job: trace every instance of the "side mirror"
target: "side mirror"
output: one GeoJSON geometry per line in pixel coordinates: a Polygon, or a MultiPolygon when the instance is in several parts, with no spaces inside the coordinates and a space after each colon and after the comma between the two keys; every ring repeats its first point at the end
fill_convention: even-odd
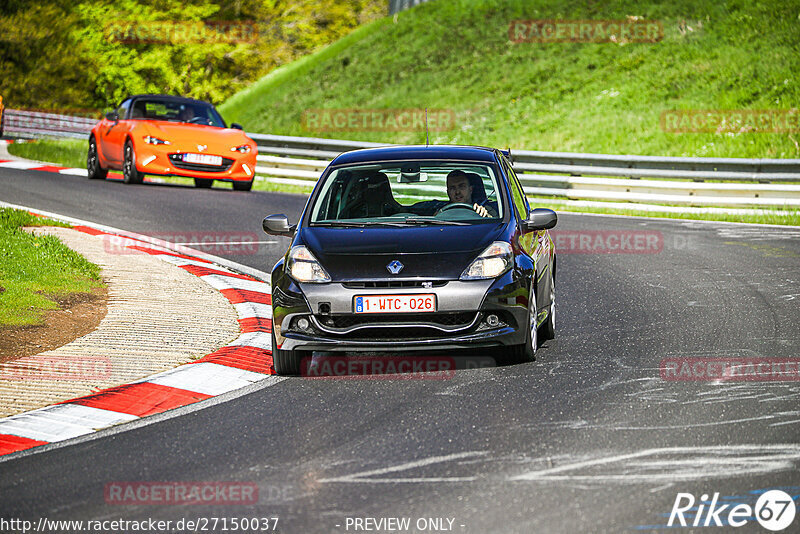
{"type": "Polygon", "coordinates": [[[273,214],[264,218],[262,225],[264,232],[270,235],[274,235],[290,237],[294,235],[296,229],[296,225],[290,225],[287,216],[283,214],[273,214]]]}
{"type": "Polygon", "coordinates": [[[237,123],[232,123],[231,126],[232,129],[244,130],[241,124],[237,123]]]}
{"type": "Polygon", "coordinates": [[[112,111],[107,113],[106,112],[105,118],[106,116],[106,119],[111,121],[118,122],[119,120],[119,116],[117,112],[118,111],[112,111]]]}
{"type": "Polygon", "coordinates": [[[522,222],[522,226],[525,231],[533,231],[545,229],[550,229],[556,226],[557,222],[557,215],[553,210],[544,208],[537,208],[529,212],[528,218],[522,222]]]}

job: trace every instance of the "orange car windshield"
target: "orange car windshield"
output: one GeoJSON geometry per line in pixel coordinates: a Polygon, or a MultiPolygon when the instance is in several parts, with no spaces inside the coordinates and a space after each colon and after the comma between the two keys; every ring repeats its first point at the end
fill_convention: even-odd
{"type": "Polygon", "coordinates": [[[204,125],[225,128],[225,123],[212,105],[195,102],[190,102],[140,99],[134,102],[130,113],[130,119],[156,120],[204,125]]]}

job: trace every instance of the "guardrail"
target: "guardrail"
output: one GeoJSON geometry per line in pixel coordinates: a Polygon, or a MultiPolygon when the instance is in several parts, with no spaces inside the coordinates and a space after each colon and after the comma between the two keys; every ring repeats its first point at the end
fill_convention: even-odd
{"type": "MultiPolygon", "coordinates": [[[[512,152],[513,165],[527,194],[576,200],[605,200],[702,206],[764,206],[797,208],[800,204],[800,159],[763,159],[672,157],[589,154],[519,150],[512,152]]],[[[330,160],[343,152],[358,149],[388,146],[384,143],[261,134],[247,134],[258,143],[259,152],[256,172],[259,178],[276,183],[312,187],[330,160]]],[[[6,109],[5,135],[30,138],[45,136],[85,138],[97,120],[88,118],[6,109]]],[[[411,196],[424,194],[425,185],[417,185],[412,188],[397,184],[411,196]]]]}
{"type": "Polygon", "coordinates": [[[86,138],[94,125],[98,122],[98,119],[42,112],[26,111],[7,108],[4,112],[3,123],[4,121],[3,135],[10,137],[29,139],[50,136],[55,137],[86,138]]]}
{"type": "MultiPolygon", "coordinates": [[[[709,205],[782,206],[793,207],[800,206],[800,159],[758,159],[667,157],[588,154],[535,151],[512,151],[513,166],[527,194],[579,200],[608,200],[700,206],[709,205]]],[[[332,158],[344,151],[388,145],[382,143],[257,134],[249,134],[259,145],[257,173],[271,177],[272,182],[312,186],[332,158]]]]}

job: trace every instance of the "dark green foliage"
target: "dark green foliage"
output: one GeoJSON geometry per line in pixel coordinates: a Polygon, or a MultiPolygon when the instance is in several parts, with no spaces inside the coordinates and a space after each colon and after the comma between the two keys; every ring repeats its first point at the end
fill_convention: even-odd
{"type": "Polygon", "coordinates": [[[26,2],[15,0],[7,3],[0,18],[0,91],[7,107],[71,111],[83,109],[110,109],[128,94],[147,92],[178,94],[208,100],[217,104],[276,67],[332,42],[350,32],[359,25],[383,14],[386,5],[380,0],[354,0],[347,2],[328,0],[202,0],[190,3],[179,0],[123,0],[26,2]],[[166,42],[146,44],[119,43],[115,40],[112,29],[121,25],[142,24],[154,21],[190,24],[201,21],[253,22],[259,30],[255,42],[231,43],[166,42]]]}

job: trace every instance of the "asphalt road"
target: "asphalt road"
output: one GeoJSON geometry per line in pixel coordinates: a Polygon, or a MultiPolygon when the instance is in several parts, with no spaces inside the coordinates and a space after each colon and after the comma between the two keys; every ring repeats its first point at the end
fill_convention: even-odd
{"type": "MultiPolygon", "coordinates": [[[[459,371],[448,380],[309,380],[295,377],[232,399],[126,431],[103,431],[90,440],[0,463],[0,519],[147,519],[279,517],[278,532],[360,532],[353,518],[409,518],[411,528],[421,519],[445,518],[442,528],[397,530],[393,532],[586,532],[649,531],[666,523],[679,492],[754,504],[760,490],[782,488],[796,499],[800,491],[800,382],[795,381],[676,381],[660,376],[665,363],[685,358],[799,358],[800,350],[800,230],[563,214],[560,218],[557,337],[538,350],[536,363],[459,371]],[[110,504],[103,494],[107,484],[122,481],[236,481],[258,484],[258,503],[250,505],[182,506],[110,504]],[[655,245],[635,253],[600,253],[597,247],[569,254],[570,238],[580,246],[581,235],[595,244],[599,234],[607,245],[619,239],[633,247],[637,234],[655,245]]],[[[0,169],[0,199],[151,235],[167,232],[252,232],[265,241],[255,254],[220,254],[258,269],[269,270],[287,243],[260,233],[260,220],[267,213],[284,212],[295,222],[306,200],[300,196],[102,182],[48,173],[0,169]]],[[[753,521],[737,532],[766,532],[753,521]]],[[[800,526],[800,516],[786,533],[800,526]]]]}

